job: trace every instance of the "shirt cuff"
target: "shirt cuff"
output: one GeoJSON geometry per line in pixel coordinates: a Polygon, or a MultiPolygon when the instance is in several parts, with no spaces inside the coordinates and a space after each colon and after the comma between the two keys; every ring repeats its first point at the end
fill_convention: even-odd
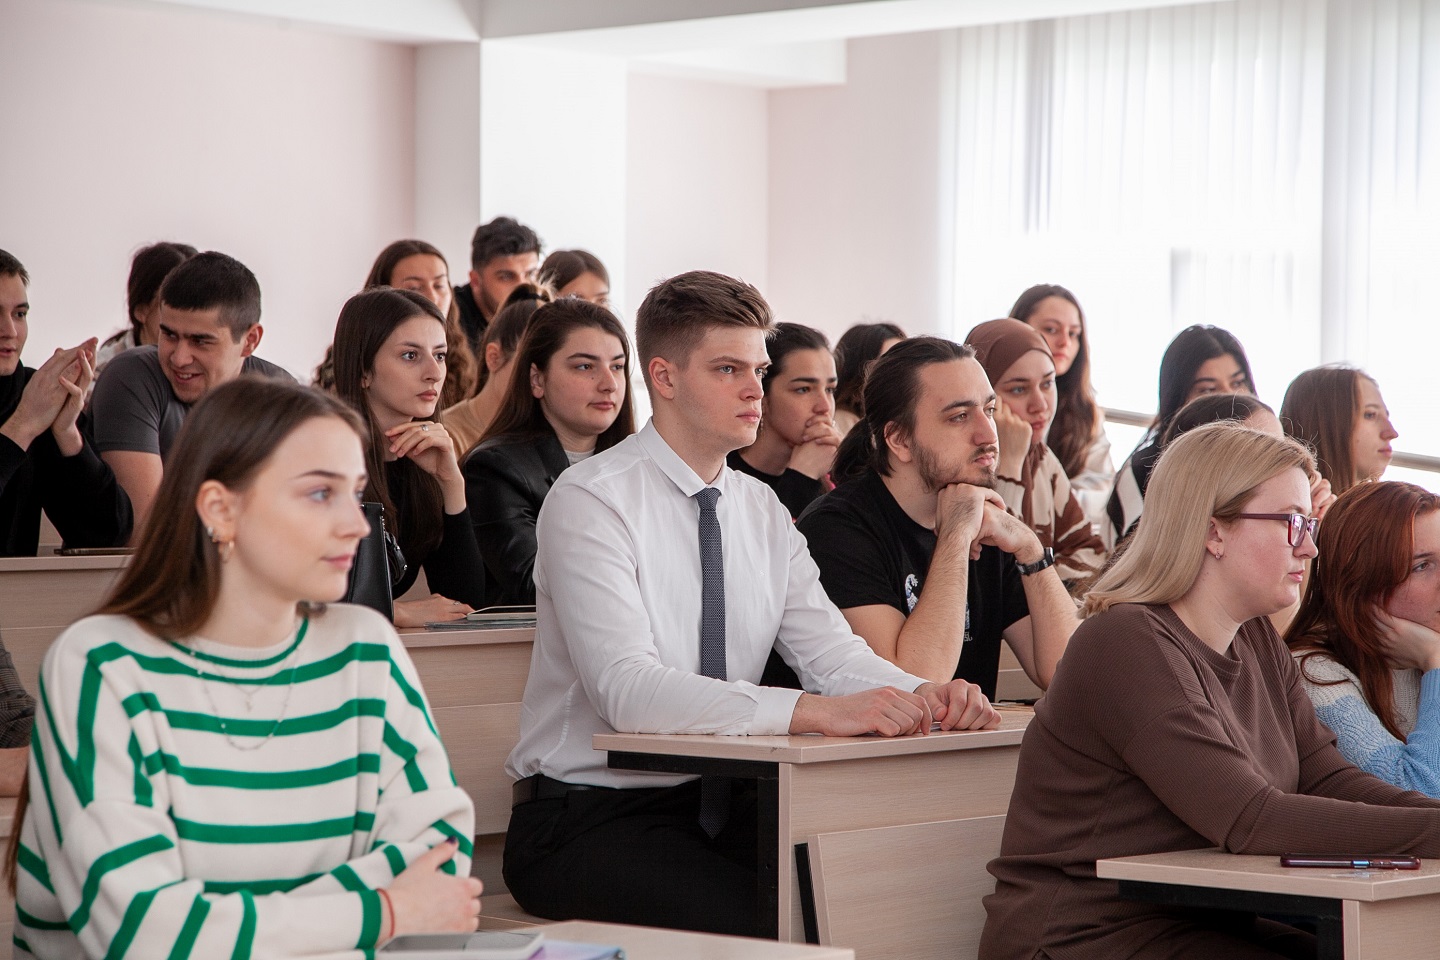
{"type": "Polygon", "coordinates": [[[752,736],[767,735],[785,735],[789,733],[795,707],[803,691],[790,689],[766,687],[758,687],[757,707],[749,728],[747,734],[752,736]]]}

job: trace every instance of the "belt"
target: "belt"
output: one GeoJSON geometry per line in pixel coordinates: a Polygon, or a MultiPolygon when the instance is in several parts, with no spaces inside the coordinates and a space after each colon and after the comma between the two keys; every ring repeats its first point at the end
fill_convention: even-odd
{"type": "Polygon", "coordinates": [[[611,788],[580,784],[573,784],[551,778],[542,774],[536,774],[513,783],[512,791],[512,808],[531,801],[563,798],[572,791],[607,790],[611,788]]]}

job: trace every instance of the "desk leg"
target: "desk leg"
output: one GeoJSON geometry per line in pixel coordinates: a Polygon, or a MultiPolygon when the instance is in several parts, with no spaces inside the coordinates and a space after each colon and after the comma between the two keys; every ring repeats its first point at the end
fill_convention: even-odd
{"type": "Polygon", "coordinates": [[[789,830],[780,831],[780,787],[778,778],[772,775],[757,778],[757,863],[758,871],[757,908],[759,919],[759,936],[768,939],[790,939],[781,936],[780,883],[781,837],[788,839],[789,830]]]}
{"type": "Polygon", "coordinates": [[[1420,960],[1434,957],[1436,952],[1434,935],[1437,912],[1440,908],[1440,894],[1370,902],[1343,901],[1344,960],[1420,960]]]}

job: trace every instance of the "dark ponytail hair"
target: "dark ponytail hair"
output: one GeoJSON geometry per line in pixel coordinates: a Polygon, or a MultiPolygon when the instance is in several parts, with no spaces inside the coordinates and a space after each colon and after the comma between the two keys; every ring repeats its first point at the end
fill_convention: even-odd
{"type": "Polygon", "coordinates": [[[883,476],[890,476],[891,468],[886,433],[892,423],[901,434],[908,436],[914,430],[916,406],[920,392],[920,371],[933,364],[975,358],[974,350],[967,345],[935,336],[918,336],[904,340],[873,361],[866,376],[863,392],[864,416],[846,436],[838,450],[831,477],[838,483],[854,479],[869,469],[883,476]]]}
{"type": "Polygon", "coordinates": [[[1254,396],[1247,394],[1208,394],[1196,398],[1181,408],[1175,415],[1159,441],[1162,452],[1175,439],[1191,430],[1209,423],[1228,421],[1243,422],[1260,410],[1265,410],[1274,415],[1274,410],[1254,396]]]}
{"type": "Polygon", "coordinates": [[[479,388],[483,389],[489,379],[490,373],[485,357],[489,343],[496,343],[507,360],[513,357],[531,319],[539,308],[553,299],[548,289],[525,281],[514,289],[489,323],[480,341],[479,358],[480,373],[479,388]]]}
{"type": "Polygon", "coordinates": [[[154,302],[165,278],[172,269],[196,255],[198,249],[187,244],[163,241],[142,248],[133,256],[127,282],[127,303],[129,319],[136,345],[142,344],[143,325],[136,315],[137,310],[154,302]]]}
{"type": "Polygon", "coordinates": [[[892,339],[904,339],[906,335],[898,325],[888,322],[855,324],[839,338],[834,351],[837,370],[836,408],[860,416],[864,416],[863,391],[868,367],[878,357],[885,342],[892,339]]]}

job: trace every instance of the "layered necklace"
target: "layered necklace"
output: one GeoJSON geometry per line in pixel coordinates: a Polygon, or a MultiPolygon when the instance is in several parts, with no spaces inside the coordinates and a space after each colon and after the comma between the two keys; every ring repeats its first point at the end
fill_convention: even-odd
{"type": "MultiPolygon", "coordinates": [[[[202,657],[191,644],[179,644],[190,656],[193,668],[223,735],[232,748],[246,752],[257,750],[264,746],[274,738],[286,718],[293,694],[301,645],[308,627],[308,617],[301,621],[291,650],[284,660],[289,666],[289,676],[286,683],[285,697],[278,715],[267,734],[261,739],[250,737],[238,741],[230,731],[224,713],[220,710],[211,690],[211,682],[239,690],[244,698],[246,713],[252,712],[254,695],[272,684],[265,682],[248,686],[219,678],[204,668],[202,657]]],[[[282,663],[281,673],[286,669],[282,663]]]]}

